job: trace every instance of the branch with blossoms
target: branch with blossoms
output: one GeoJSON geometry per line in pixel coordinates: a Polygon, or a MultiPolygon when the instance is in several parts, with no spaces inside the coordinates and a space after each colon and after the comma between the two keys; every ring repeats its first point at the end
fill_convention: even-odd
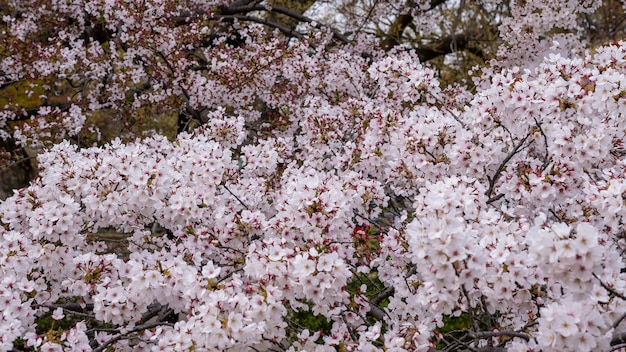
{"type": "MultiPolygon", "coordinates": [[[[55,10],[43,7],[3,17],[3,30],[21,45],[13,56],[1,59],[2,70],[19,77],[42,78],[32,89],[33,97],[66,87],[74,97],[75,121],[65,129],[78,132],[85,114],[108,111],[129,120],[159,114],[193,114],[201,126],[165,137],[148,131],[138,139],[134,133],[98,147],[85,148],[66,140],[50,146],[39,157],[40,177],[0,204],[0,294],[4,306],[0,330],[0,349],[83,350],[215,350],[490,351],[513,350],[576,351],[607,350],[624,342],[614,329],[623,323],[625,309],[622,241],[625,183],[622,139],[625,131],[626,97],[620,84],[626,69],[626,44],[611,45],[586,52],[534,55],[543,42],[533,36],[557,23],[576,25],[571,12],[587,10],[568,0],[565,14],[539,1],[511,5],[511,16],[502,16],[503,48],[533,53],[533,61],[495,60],[480,72],[473,88],[443,86],[436,71],[421,63],[419,52],[402,50],[378,51],[378,38],[364,36],[345,46],[340,39],[302,33],[302,40],[288,40],[262,26],[234,18],[279,13],[271,8],[254,12],[217,13],[224,3],[207,3],[200,11],[183,2],[121,2],[112,7],[81,0],[54,2],[55,10]],[[102,234],[105,229],[119,235],[112,241],[102,234]],[[507,199],[501,207],[490,206],[505,194],[507,199]],[[528,27],[530,18],[549,23],[528,27]]],[[[50,126],[35,118],[28,122],[32,132],[45,136],[50,126]]],[[[387,3],[366,15],[373,20],[389,19],[387,3]]],[[[406,21],[438,1],[418,0],[406,21]]],[[[242,0],[231,6],[255,9],[263,4],[242,0]]],[[[456,11],[460,22],[469,3],[456,11]]]]}
{"type": "Polygon", "coordinates": [[[166,326],[172,327],[174,324],[161,321],[155,321],[157,322],[148,323],[136,326],[133,328],[123,332],[119,329],[107,330],[107,332],[111,332],[116,334],[116,335],[105,341],[93,349],[93,352],[100,352],[105,351],[113,344],[123,339],[131,339],[137,336],[133,336],[140,332],[155,328],[160,328],[166,326]]]}
{"type": "MultiPolygon", "coordinates": [[[[612,336],[611,341],[612,351],[618,350],[626,345],[626,333],[622,332],[615,332],[612,336]]],[[[593,275],[598,281],[603,288],[612,295],[622,300],[622,301],[626,301],[626,296],[619,292],[615,290],[615,288],[608,284],[603,281],[598,275],[594,273],[593,275]]],[[[612,324],[612,328],[617,329],[620,324],[626,319],[626,313],[622,313],[612,324]]]]}
{"type": "Polygon", "coordinates": [[[352,42],[337,30],[336,29],[317,22],[310,18],[294,11],[280,6],[262,5],[254,4],[245,6],[233,5],[220,7],[217,12],[217,18],[236,18],[264,24],[277,29],[289,36],[293,35],[297,37],[304,38],[304,36],[287,27],[280,24],[263,19],[247,15],[248,16],[236,16],[244,13],[257,12],[271,12],[285,15],[298,21],[298,22],[310,24],[312,26],[317,29],[326,29],[332,32],[334,38],[345,44],[352,42]]]}
{"type": "Polygon", "coordinates": [[[532,134],[528,134],[520,140],[506,156],[499,165],[496,171],[493,176],[486,175],[489,182],[488,188],[485,194],[489,199],[485,202],[492,203],[504,196],[499,194],[493,197],[492,196],[496,183],[500,177],[502,173],[506,168],[508,163],[514,156],[534,142],[532,139],[530,143],[525,145],[526,141],[532,134]]]}
{"type": "MultiPolygon", "coordinates": [[[[614,295],[622,300],[626,301],[626,297],[625,295],[621,293],[616,291],[614,288],[603,281],[601,279],[596,273],[593,273],[594,278],[596,278],[602,287],[606,290],[611,294],[614,295]]],[[[619,322],[624,319],[622,318],[615,323],[619,324],[619,322]]]]}

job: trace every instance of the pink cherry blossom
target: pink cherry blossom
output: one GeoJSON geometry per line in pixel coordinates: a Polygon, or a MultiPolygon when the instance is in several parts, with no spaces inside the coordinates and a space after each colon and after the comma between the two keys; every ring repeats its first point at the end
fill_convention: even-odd
{"type": "MultiPolygon", "coordinates": [[[[88,0],[39,2],[9,2],[15,13],[2,18],[5,52],[0,61],[0,86],[24,79],[26,92],[50,103],[62,87],[81,87],[68,101],[28,109],[11,103],[0,114],[0,138],[43,149],[38,156],[38,177],[0,204],[0,351],[22,347],[48,351],[131,350],[430,351],[442,346],[447,350],[476,350],[498,344],[511,351],[607,351],[623,342],[626,282],[624,264],[626,92],[626,42],[609,42],[586,51],[579,19],[596,12],[605,2],[530,0],[508,4],[507,13],[499,13],[498,47],[488,65],[473,70],[473,83],[446,85],[436,66],[422,60],[419,52],[400,45],[386,52],[372,34],[400,14],[412,16],[412,35],[440,35],[431,24],[447,20],[430,0],[405,4],[383,1],[366,10],[367,24],[347,11],[336,19],[342,31],[304,16],[293,30],[277,27],[283,34],[268,31],[269,17],[249,17],[281,8],[265,2],[160,1],[126,2],[88,0]],[[131,122],[149,115],[179,116],[178,134],[169,140],[148,126],[137,135],[131,122]],[[104,116],[120,123],[119,137],[105,144],[91,118],[104,116]],[[83,140],[86,131],[97,137],[86,146],[83,140]],[[40,333],[50,317],[54,327],[40,333]],[[451,334],[447,328],[470,322],[451,334]]],[[[470,2],[484,9],[505,6],[497,0],[470,2]]],[[[464,11],[465,2],[446,5],[464,11]]],[[[348,1],[327,6],[348,7],[348,1]]]]}

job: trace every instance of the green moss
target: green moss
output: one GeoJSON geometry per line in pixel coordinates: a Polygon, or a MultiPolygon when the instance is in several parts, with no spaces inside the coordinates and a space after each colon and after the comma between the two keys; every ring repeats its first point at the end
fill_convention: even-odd
{"type": "Polygon", "coordinates": [[[10,85],[0,90],[0,107],[4,108],[6,106],[18,106],[24,108],[32,108],[40,106],[43,102],[40,97],[46,93],[39,82],[21,81],[10,85]]]}

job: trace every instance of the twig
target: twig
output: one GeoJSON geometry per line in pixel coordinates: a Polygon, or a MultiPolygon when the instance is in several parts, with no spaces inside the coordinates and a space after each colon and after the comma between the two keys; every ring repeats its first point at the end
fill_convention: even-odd
{"type": "Polygon", "coordinates": [[[509,331],[484,331],[480,332],[476,332],[469,335],[471,337],[475,339],[488,339],[492,337],[500,337],[504,336],[511,337],[515,337],[523,339],[526,341],[530,341],[530,336],[526,334],[517,332],[509,331]]]}
{"type": "Polygon", "coordinates": [[[538,322],[534,321],[535,322],[530,322],[526,324],[526,325],[521,328],[515,331],[517,332],[521,332],[529,328],[538,324],[538,322]]]}
{"type": "Polygon", "coordinates": [[[394,287],[388,287],[382,291],[377,295],[370,300],[370,302],[377,305],[385,299],[391,296],[395,293],[395,291],[394,287]]]}
{"type": "Polygon", "coordinates": [[[248,210],[250,210],[248,206],[236,195],[224,184],[222,186],[234,197],[235,197],[237,201],[241,204],[248,210]]]}
{"type": "Polygon", "coordinates": [[[379,223],[375,220],[372,220],[358,213],[357,210],[354,210],[354,214],[355,216],[364,220],[368,222],[372,225],[376,226],[376,228],[382,231],[383,229],[384,231],[384,226],[379,223]]]}
{"type": "Polygon", "coordinates": [[[451,334],[446,335],[453,340],[453,344],[452,344],[446,348],[446,350],[453,351],[463,351],[459,349],[455,347],[458,347],[463,346],[465,349],[473,352],[477,352],[475,349],[468,345],[472,342],[466,342],[462,341],[451,334]]]}
{"type": "Polygon", "coordinates": [[[470,315],[470,319],[473,330],[478,332],[479,328],[477,324],[471,304],[471,300],[467,291],[464,284],[461,286],[463,294],[468,302],[466,302],[468,314],[470,315]]]}
{"type": "Polygon", "coordinates": [[[470,127],[463,121],[461,120],[460,116],[454,113],[452,109],[447,106],[441,101],[432,93],[428,91],[427,94],[428,94],[439,103],[441,108],[445,109],[466,131],[470,131],[470,127]]]}
{"type": "Polygon", "coordinates": [[[357,34],[359,34],[362,30],[363,28],[372,16],[374,10],[378,4],[379,0],[375,0],[371,7],[370,8],[366,16],[363,20],[362,22],[354,33],[357,34]]]}
{"type": "MultiPolygon", "coordinates": [[[[48,304],[44,305],[39,305],[39,307],[47,307],[53,309],[61,308],[65,312],[72,315],[92,319],[93,319],[95,315],[84,312],[84,309],[77,304],[48,304]]],[[[93,305],[91,305],[91,308],[93,308],[93,305]]]]}
{"type": "Polygon", "coordinates": [[[253,22],[261,24],[280,30],[284,34],[288,36],[292,36],[300,39],[304,39],[304,35],[301,34],[292,29],[274,22],[268,21],[268,20],[252,16],[236,15],[224,15],[219,18],[226,19],[235,19],[243,21],[253,22]]]}
{"type": "Polygon", "coordinates": [[[244,270],[243,268],[238,268],[240,269],[236,269],[230,272],[222,278],[217,282],[218,284],[223,282],[229,278],[234,274],[238,272],[240,272],[244,270]]]}
{"type": "Polygon", "coordinates": [[[93,304],[89,303],[90,304],[85,304],[83,308],[79,303],[66,303],[64,304],[52,304],[38,305],[34,305],[34,307],[38,307],[57,308],[61,308],[65,310],[77,312],[83,312],[86,310],[92,310],[94,306],[93,304]]]}
{"type": "MultiPolygon", "coordinates": [[[[145,324],[138,326],[131,330],[123,334],[119,334],[110,339],[106,341],[101,345],[93,350],[93,352],[101,352],[107,349],[108,346],[120,340],[133,333],[148,329],[155,327],[164,326],[168,326],[172,327],[175,324],[164,322],[155,322],[153,323],[145,324]]],[[[115,330],[119,332],[119,329],[115,330]]]]}
{"type": "Polygon", "coordinates": [[[492,329],[493,325],[493,318],[487,307],[487,304],[484,295],[481,295],[480,299],[483,310],[484,315],[486,320],[485,323],[486,323],[488,328],[491,329],[492,329]]]}
{"type": "Polygon", "coordinates": [[[350,324],[348,323],[347,318],[346,319],[344,312],[343,314],[342,312],[341,317],[344,323],[347,328],[351,338],[352,338],[353,341],[358,341],[358,339],[354,331],[354,327],[350,324]]]}
{"type": "Polygon", "coordinates": [[[488,199],[486,202],[486,204],[490,204],[504,197],[504,195],[505,194],[501,193],[497,195],[488,199]]]}
{"type": "Polygon", "coordinates": [[[625,311],[612,325],[612,326],[614,329],[617,328],[622,321],[626,318],[626,313],[625,311]]]}
{"type": "MultiPolygon", "coordinates": [[[[261,5],[255,5],[253,6],[244,6],[224,7],[220,9],[220,13],[217,16],[223,17],[256,11],[262,11],[273,12],[285,15],[301,22],[310,23],[314,28],[320,29],[323,27],[327,28],[332,32],[334,37],[340,41],[347,44],[351,42],[349,39],[337,31],[335,28],[321,24],[308,17],[305,16],[289,9],[278,6],[271,6],[269,7],[261,5]]],[[[278,28],[279,24],[271,24],[266,24],[278,28]]]]}
{"type": "Polygon", "coordinates": [[[0,169],[0,173],[2,173],[18,165],[29,161],[38,157],[36,156],[32,156],[28,157],[20,158],[19,160],[12,162],[1,168],[0,169]]]}
{"type": "Polygon", "coordinates": [[[612,294],[613,294],[617,297],[623,300],[626,300],[626,297],[622,294],[616,291],[603,282],[597,275],[598,274],[593,273],[592,275],[600,282],[601,286],[612,294]]]}
{"type": "Polygon", "coordinates": [[[541,124],[539,123],[535,117],[533,117],[536,124],[540,132],[544,139],[545,153],[545,154],[541,170],[545,170],[549,164],[549,154],[548,143],[548,139],[545,133],[542,128],[541,124]]]}
{"type": "Polygon", "coordinates": [[[507,163],[521,150],[532,144],[532,140],[528,145],[524,146],[524,144],[531,134],[527,134],[515,147],[505,158],[499,166],[495,173],[493,177],[489,178],[489,187],[486,193],[486,197],[491,197],[495,184],[506,167],[507,163]]]}
{"type": "Polygon", "coordinates": [[[456,15],[452,26],[451,32],[453,36],[450,45],[450,49],[453,53],[457,51],[457,38],[456,34],[457,28],[459,21],[462,16],[463,9],[465,4],[465,0],[460,0],[456,15]]]}
{"type": "Polygon", "coordinates": [[[367,301],[370,306],[370,310],[366,313],[378,320],[384,320],[385,316],[391,318],[378,304],[383,300],[393,294],[393,292],[390,293],[389,288],[384,290],[377,296],[372,299],[370,299],[363,295],[360,296],[367,301]]]}
{"type": "Polygon", "coordinates": [[[613,345],[611,349],[607,352],[611,352],[619,350],[619,349],[626,348],[626,343],[622,343],[622,344],[613,345]]]}

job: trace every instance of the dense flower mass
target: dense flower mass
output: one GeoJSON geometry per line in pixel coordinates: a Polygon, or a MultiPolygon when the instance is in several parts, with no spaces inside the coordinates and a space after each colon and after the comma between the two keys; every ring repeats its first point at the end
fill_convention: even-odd
{"type": "MultiPolygon", "coordinates": [[[[594,11],[601,1],[568,1],[557,10],[551,1],[526,1],[501,23],[503,56],[476,74],[473,89],[439,84],[437,72],[422,62],[415,51],[396,49],[386,53],[367,47],[373,42],[364,36],[344,45],[333,44],[338,34],[309,22],[309,37],[267,38],[263,26],[236,24],[237,37],[217,37],[200,51],[192,51],[193,45],[206,39],[213,29],[202,25],[202,18],[228,15],[233,9],[219,3],[155,0],[140,2],[56,2],[47,12],[51,21],[67,21],[68,30],[50,34],[65,45],[36,47],[37,58],[18,53],[4,57],[0,65],[4,80],[57,77],[86,85],[75,102],[65,107],[44,105],[24,125],[10,108],[0,114],[0,127],[11,125],[18,141],[52,145],[38,156],[39,178],[0,204],[0,349],[154,351],[432,351],[436,350],[603,351],[620,348],[626,308],[625,244],[626,186],[626,42],[614,42],[587,52],[558,41],[547,47],[540,37],[556,27],[575,30],[576,26],[564,13],[594,11]],[[84,148],[69,140],[53,142],[80,133],[89,115],[113,111],[134,114],[162,112],[168,104],[181,101],[188,120],[200,126],[171,140],[157,135],[84,148]],[[106,41],[80,37],[86,28],[117,38],[106,41]],[[527,60],[514,54],[524,50],[546,56],[527,60]]],[[[39,33],[44,9],[2,19],[22,46],[39,33]]],[[[478,1],[490,7],[499,1],[478,1]]]]}

